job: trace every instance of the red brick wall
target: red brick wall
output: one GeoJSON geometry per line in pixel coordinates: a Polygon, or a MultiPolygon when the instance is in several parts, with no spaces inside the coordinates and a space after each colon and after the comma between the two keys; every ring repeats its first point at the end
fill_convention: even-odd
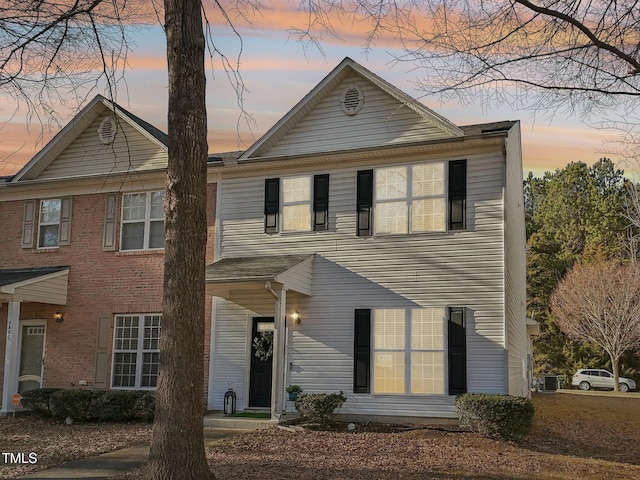
{"type": "MultiPolygon", "coordinates": [[[[95,373],[97,322],[99,317],[108,316],[111,320],[111,335],[109,343],[109,355],[110,361],[113,335],[113,315],[119,313],[150,313],[161,312],[163,269],[163,252],[102,252],[103,226],[106,194],[74,195],[71,225],[71,244],[51,250],[20,249],[24,201],[0,202],[0,217],[3,221],[0,236],[0,269],[69,265],[67,305],[61,306],[32,303],[21,303],[20,319],[47,319],[45,354],[44,387],[76,387],[79,380],[86,380],[89,387],[93,385],[95,373]],[[64,311],[64,322],[56,323],[51,317],[55,311],[64,311]]],[[[208,185],[208,235],[207,264],[213,261],[215,220],[216,184],[208,185]]],[[[211,300],[209,296],[206,300],[205,359],[205,389],[208,380],[211,300]]],[[[2,304],[0,310],[0,371],[4,368],[4,359],[7,313],[7,304],[2,304]]]]}

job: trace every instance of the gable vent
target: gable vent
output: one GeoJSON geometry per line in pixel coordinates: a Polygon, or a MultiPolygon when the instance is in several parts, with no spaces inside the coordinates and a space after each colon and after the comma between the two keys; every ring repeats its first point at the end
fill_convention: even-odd
{"type": "Polygon", "coordinates": [[[358,113],[361,109],[363,105],[364,101],[364,96],[362,91],[360,87],[354,84],[347,87],[343,93],[341,101],[341,107],[344,113],[348,115],[354,115],[358,113]]]}
{"type": "Polygon", "coordinates": [[[109,144],[113,142],[117,129],[117,125],[115,117],[111,116],[104,119],[100,124],[98,130],[98,134],[100,141],[104,144],[109,144]]]}

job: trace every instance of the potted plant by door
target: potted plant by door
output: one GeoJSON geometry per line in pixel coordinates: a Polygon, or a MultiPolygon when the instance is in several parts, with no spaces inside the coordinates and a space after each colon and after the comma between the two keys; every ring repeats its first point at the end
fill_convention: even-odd
{"type": "Polygon", "coordinates": [[[289,385],[286,389],[287,394],[288,392],[288,400],[291,401],[295,401],[297,398],[298,394],[302,392],[303,391],[302,387],[298,385],[292,384],[293,385],[289,385]]]}

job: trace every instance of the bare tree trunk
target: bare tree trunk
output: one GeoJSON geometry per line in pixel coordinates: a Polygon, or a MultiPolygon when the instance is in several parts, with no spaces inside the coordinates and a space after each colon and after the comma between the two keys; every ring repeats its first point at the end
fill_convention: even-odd
{"type": "Polygon", "coordinates": [[[149,475],[153,480],[210,479],[216,478],[207,466],[203,439],[204,359],[205,295],[204,288],[206,233],[206,186],[207,134],[205,96],[204,41],[200,0],[165,0],[165,22],[169,79],[168,128],[169,137],[167,183],[165,198],[165,243],[163,313],[160,347],[160,369],[157,388],[157,404],[149,462],[149,475]]]}
{"type": "Polygon", "coordinates": [[[619,392],[619,357],[615,357],[611,356],[611,361],[612,369],[614,377],[614,392],[619,392]]]}

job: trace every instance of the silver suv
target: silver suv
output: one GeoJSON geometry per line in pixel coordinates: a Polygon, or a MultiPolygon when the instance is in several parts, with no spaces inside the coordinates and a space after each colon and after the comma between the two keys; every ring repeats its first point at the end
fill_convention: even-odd
{"type": "MultiPolygon", "coordinates": [[[[580,369],[573,375],[572,382],[572,386],[579,386],[580,389],[586,391],[595,388],[603,388],[614,389],[614,375],[608,371],[599,369],[580,369]]],[[[625,392],[636,389],[636,382],[630,378],[619,377],[619,389],[621,392],[625,392]]]]}

